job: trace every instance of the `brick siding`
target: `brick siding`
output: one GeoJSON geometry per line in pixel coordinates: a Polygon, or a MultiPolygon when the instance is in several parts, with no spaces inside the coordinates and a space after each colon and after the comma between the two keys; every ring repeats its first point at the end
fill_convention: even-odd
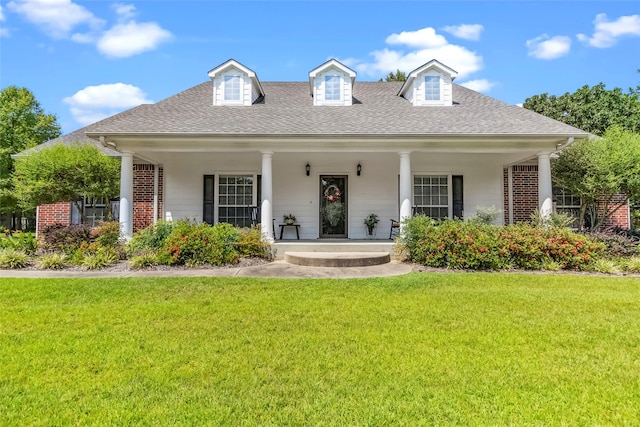
{"type": "Polygon", "coordinates": [[[38,207],[37,218],[37,230],[38,236],[46,228],[49,226],[58,224],[65,225],[69,225],[71,220],[71,202],[59,202],[53,204],[41,205],[38,207]]]}

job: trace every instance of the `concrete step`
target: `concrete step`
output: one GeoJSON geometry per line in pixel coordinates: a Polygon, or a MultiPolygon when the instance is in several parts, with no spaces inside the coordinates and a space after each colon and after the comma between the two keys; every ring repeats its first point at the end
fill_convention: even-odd
{"type": "Polygon", "coordinates": [[[285,262],[295,265],[317,267],[358,267],[371,266],[385,264],[390,262],[390,254],[387,252],[284,252],[284,258],[285,262]]]}
{"type": "Polygon", "coordinates": [[[283,241],[278,241],[271,245],[275,259],[281,260],[284,259],[284,254],[288,252],[337,252],[341,253],[354,252],[382,252],[387,253],[393,256],[394,252],[394,242],[389,240],[339,240],[335,241],[327,240],[287,240],[283,241]]]}

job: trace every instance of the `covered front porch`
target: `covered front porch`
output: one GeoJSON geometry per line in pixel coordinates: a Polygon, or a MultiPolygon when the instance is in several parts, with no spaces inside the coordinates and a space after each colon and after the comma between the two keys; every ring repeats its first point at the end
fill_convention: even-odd
{"type": "Polygon", "coordinates": [[[506,166],[535,158],[540,172],[538,178],[539,208],[550,213],[552,206],[552,193],[549,155],[559,142],[541,141],[524,146],[505,148],[506,141],[492,147],[477,148],[460,146],[455,149],[407,146],[400,150],[380,147],[347,148],[344,143],[305,145],[305,149],[277,148],[240,148],[213,149],[153,147],[136,144],[122,150],[120,221],[124,236],[133,234],[134,164],[143,163],[154,166],[157,180],[153,189],[153,219],[173,220],[188,219],[198,222],[227,222],[241,226],[260,222],[265,240],[279,242],[283,215],[294,214],[299,228],[285,227],[282,238],[288,241],[298,237],[302,240],[388,240],[391,219],[400,220],[411,216],[413,209],[433,217],[473,217],[478,207],[494,206],[504,210],[505,193],[503,171],[506,166]],[[380,220],[371,236],[363,219],[374,213],[380,220]],[[252,207],[258,207],[259,218],[251,218],[252,207]]]}

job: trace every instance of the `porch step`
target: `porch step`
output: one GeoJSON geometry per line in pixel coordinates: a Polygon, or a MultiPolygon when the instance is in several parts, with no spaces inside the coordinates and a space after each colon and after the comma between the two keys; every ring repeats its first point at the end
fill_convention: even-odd
{"type": "Polygon", "coordinates": [[[284,260],[290,264],[315,267],[358,267],[378,265],[390,262],[390,254],[387,252],[284,252],[284,260]]]}
{"type": "Polygon", "coordinates": [[[389,240],[319,240],[279,240],[272,244],[272,249],[275,259],[284,260],[284,253],[305,252],[348,253],[369,253],[373,252],[388,253],[393,257],[394,253],[394,242],[389,240]]]}

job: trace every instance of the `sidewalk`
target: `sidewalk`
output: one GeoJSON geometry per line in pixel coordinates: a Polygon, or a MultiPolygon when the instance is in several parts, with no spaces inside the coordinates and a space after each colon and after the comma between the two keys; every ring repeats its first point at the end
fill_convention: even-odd
{"type": "Polygon", "coordinates": [[[290,278],[359,278],[386,277],[407,274],[413,270],[411,265],[394,262],[380,265],[363,267],[310,267],[294,265],[281,261],[275,261],[270,263],[255,266],[231,268],[189,269],[157,270],[125,270],[119,271],[65,270],[61,271],[47,270],[0,270],[0,278],[77,278],[154,277],[265,277],[290,278]]]}

